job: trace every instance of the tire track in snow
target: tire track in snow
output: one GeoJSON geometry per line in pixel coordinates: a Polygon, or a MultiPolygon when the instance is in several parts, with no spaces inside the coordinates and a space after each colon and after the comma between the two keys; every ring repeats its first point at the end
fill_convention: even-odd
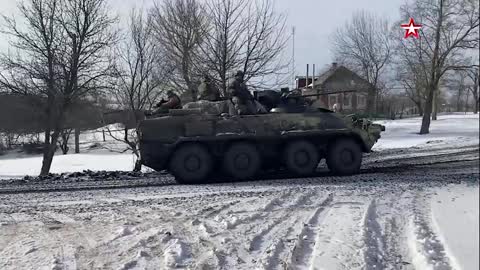
{"type": "Polygon", "coordinates": [[[240,200],[234,200],[236,201],[223,202],[215,206],[211,207],[209,207],[210,209],[204,211],[203,214],[201,213],[200,212],[199,216],[204,216],[206,219],[211,218],[229,209],[230,209],[241,202],[240,200]]]}
{"type": "Polygon", "coordinates": [[[209,217],[202,217],[196,220],[193,225],[197,228],[197,234],[193,234],[192,238],[197,239],[205,245],[198,249],[199,253],[210,253],[218,259],[208,262],[202,258],[201,265],[215,265],[214,269],[224,268],[225,269],[235,269],[239,262],[245,260],[249,263],[248,258],[253,258],[251,255],[249,242],[243,242],[251,233],[254,230],[263,227],[266,219],[268,225],[275,216],[271,214],[280,214],[286,205],[291,204],[290,197],[292,193],[290,189],[268,194],[263,194],[263,196],[244,198],[237,203],[232,205],[228,202],[222,206],[218,206],[210,213],[209,217]],[[229,254],[228,256],[223,254],[229,254]]]}
{"type": "Polygon", "coordinates": [[[406,244],[408,241],[406,232],[408,229],[409,217],[412,213],[413,204],[411,194],[409,191],[398,190],[389,196],[376,197],[375,202],[375,208],[377,216],[377,222],[382,225],[383,231],[384,254],[383,261],[385,269],[396,270],[411,269],[408,246],[406,244]]]}
{"type": "Polygon", "coordinates": [[[225,223],[226,228],[232,230],[236,228],[237,226],[245,224],[250,224],[254,221],[266,216],[274,210],[276,209],[280,209],[287,203],[288,203],[287,199],[290,195],[292,191],[287,191],[289,192],[284,192],[278,197],[271,199],[264,205],[251,210],[249,210],[255,213],[251,214],[248,214],[245,216],[238,218],[234,215],[229,217],[229,220],[223,220],[223,223],[225,223]]]}
{"type": "Polygon", "coordinates": [[[372,200],[365,214],[364,219],[364,240],[366,245],[365,256],[365,269],[385,269],[385,260],[384,262],[385,254],[385,239],[380,225],[378,221],[378,217],[376,205],[376,201],[372,200]]]}
{"type": "MultiPolygon", "coordinates": [[[[77,248],[71,245],[66,244],[63,238],[60,238],[55,231],[68,229],[69,224],[77,224],[76,220],[72,218],[67,215],[56,212],[47,211],[42,213],[38,215],[40,220],[45,226],[47,230],[47,236],[51,236],[54,240],[55,247],[60,250],[56,252],[53,255],[52,269],[60,269],[64,270],[77,269],[77,248]]],[[[87,237],[77,229],[74,229],[74,234],[80,237],[77,241],[77,243],[86,240],[88,243],[87,237]]]]}
{"type": "MultiPolygon", "coordinates": [[[[5,226],[10,226],[9,228],[13,230],[10,234],[6,236],[2,236],[3,238],[2,242],[3,248],[0,248],[0,256],[3,252],[13,241],[16,238],[18,229],[16,220],[15,219],[11,214],[5,213],[4,214],[4,218],[9,220],[11,222],[7,222],[2,218],[0,225],[0,227],[5,226]]],[[[4,234],[1,232],[5,232],[5,230],[0,230],[0,234],[4,234]]]]}
{"type": "Polygon", "coordinates": [[[283,223],[289,220],[288,217],[293,215],[297,220],[299,216],[295,216],[291,211],[299,210],[299,207],[305,207],[305,203],[313,196],[313,192],[311,191],[306,194],[301,194],[295,199],[288,203],[284,205],[283,209],[279,209],[278,214],[274,213],[269,215],[264,216],[267,226],[254,236],[250,242],[249,251],[256,251],[264,249],[264,238],[270,237],[270,234],[274,234],[281,230],[283,223]]]}
{"type": "Polygon", "coordinates": [[[66,270],[73,269],[77,269],[76,258],[75,260],[76,250],[71,244],[66,243],[65,238],[59,236],[65,228],[67,223],[74,223],[75,220],[65,215],[52,212],[38,213],[40,212],[22,213],[21,221],[22,225],[20,225],[22,229],[18,230],[18,236],[14,238],[15,241],[5,249],[0,252],[2,258],[6,258],[7,262],[0,266],[1,269],[16,269],[21,268],[28,269],[34,266],[38,268],[64,269],[66,270]],[[35,229],[27,229],[29,224],[35,229]]]}
{"type": "Polygon", "coordinates": [[[260,233],[256,234],[252,239],[249,244],[249,250],[254,252],[257,251],[266,251],[273,250],[268,248],[276,245],[277,240],[280,240],[279,235],[283,233],[286,234],[286,230],[297,223],[301,215],[298,210],[302,207],[312,207],[311,198],[315,195],[314,191],[310,191],[306,194],[304,193],[299,196],[290,203],[285,205],[284,209],[279,210],[278,213],[273,213],[273,216],[267,217],[267,226],[260,231],[260,233]],[[311,201],[309,205],[305,205],[307,201],[311,201]]]}
{"type": "Polygon", "coordinates": [[[296,240],[298,239],[298,235],[302,233],[304,228],[304,223],[300,221],[307,219],[309,211],[306,208],[313,207],[325,207],[328,202],[332,200],[332,194],[328,194],[327,196],[320,199],[320,203],[313,205],[314,203],[313,197],[317,195],[316,190],[313,190],[299,197],[282,214],[273,230],[268,231],[268,233],[259,235],[262,241],[259,249],[262,253],[258,261],[257,268],[260,269],[283,269],[288,265],[287,260],[290,255],[296,240]],[[308,201],[309,205],[305,206],[308,201]]]}
{"type": "Polygon", "coordinates": [[[314,252],[317,241],[318,228],[321,224],[325,215],[325,211],[331,204],[333,200],[333,194],[329,194],[327,198],[323,201],[313,213],[307,222],[304,226],[293,248],[292,253],[289,270],[291,267],[292,269],[303,268],[302,265],[307,267],[312,265],[312,260],[314,256],[314,252]]]}
{"type": "Polygon", "coordinates": [[[409,242],[410,251],[412,254],[413,263],[416,269],[433,269],[446,270],[453,269],[451,265],[445,249],[442,243],[431,227],[430,220],[431,209],[425,198],[421,199],[420,194],[417,195],[414,202],[413,215],[410,221],[409,228],[410,232],[409,233],[410,237],[409,242]]]}

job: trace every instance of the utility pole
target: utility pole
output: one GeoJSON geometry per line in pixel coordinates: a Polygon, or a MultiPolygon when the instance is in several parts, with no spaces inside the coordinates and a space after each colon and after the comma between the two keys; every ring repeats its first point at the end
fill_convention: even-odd
{"type": "Polygon", "coordinates": [[[294,89],[296,88],[295,83],[295,26],[293,26],[292,29],[292,89],[294,89]]]}

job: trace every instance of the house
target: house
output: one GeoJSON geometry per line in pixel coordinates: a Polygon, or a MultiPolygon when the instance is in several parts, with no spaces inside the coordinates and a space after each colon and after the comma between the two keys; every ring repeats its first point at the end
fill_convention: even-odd
{"type": "Polygon", "coordinates": [[[307,77],[305,76],[296,76],[295,79],[295,85],[296,89],[299,89],[304,88],[308,85],[312,84],[313,80],[313,78],[311,77],[308,78],[308,83],[307,81],[307,77]]]}
{"type": "Polygon", "coordinates": [[[360,113],[365,112],[367,108],[367,99],[368,91],[373,89],[373,85],[352,71],[345,67],[334,62],[328,69],[317,77],[315,77],[315,82],[313,85],[312,80],[309,79],[310,84],[302,89],[302,94],[310,96],[308,98],[313,100],[316,105],[324,108],[333,109],[334,105],[337,104],[337,108],[342,111],[347,113],[351,112],[360,113]]]}

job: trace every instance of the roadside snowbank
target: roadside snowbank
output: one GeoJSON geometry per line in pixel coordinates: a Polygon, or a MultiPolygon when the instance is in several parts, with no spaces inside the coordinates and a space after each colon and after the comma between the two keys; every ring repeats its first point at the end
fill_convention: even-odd
{"type": "MultiPolygon", "coordinates": [[[[51,169],[51,173],[77,172],[85,170],[100,171],[100,170],[115,171],[129,171],[133,169],[135,161],[134,154],[105,153],[100,153],[81,154],[56,155],[53,160],[51,169]]],[[[16,157],[2,156],[0,159],[0,179],[19,178],[27,175],[34,176],[39,174],[42,163],[42,156],[33,156],[20,158],[16,157]]]]}

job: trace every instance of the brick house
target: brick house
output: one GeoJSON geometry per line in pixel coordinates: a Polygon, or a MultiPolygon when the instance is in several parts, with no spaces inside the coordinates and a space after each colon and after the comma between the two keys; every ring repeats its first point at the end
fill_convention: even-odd
{"type": "Polygon", "coordinates": [[[333,63],[328,70],[324,72],[317,77],[315,77],[315,84],[311,83],[307,87],[302,89],[302,95],[313,95],[320,94],[317,96],[308,97],[314,100],[317,106],[330,109],[333,109],[335,103],[339,105],[341,111],[348,113],[352,112],[359,113],[365,112],[367,108],[367,96],[368,90],[373,88],[373,85],[355,73],[344,66],[333,63]],[[326,94],[332,92],[341,92],[346,91],[343,93],[338,93],[326,94]]]}

